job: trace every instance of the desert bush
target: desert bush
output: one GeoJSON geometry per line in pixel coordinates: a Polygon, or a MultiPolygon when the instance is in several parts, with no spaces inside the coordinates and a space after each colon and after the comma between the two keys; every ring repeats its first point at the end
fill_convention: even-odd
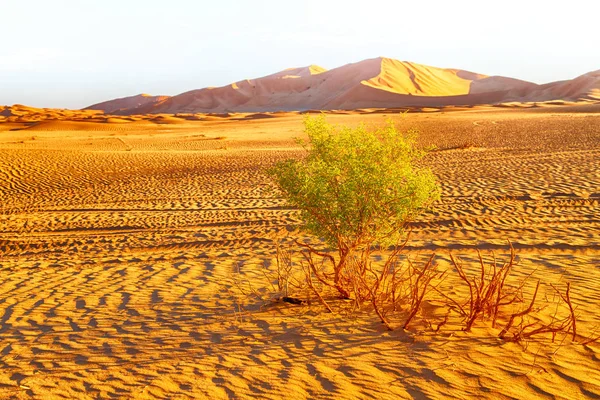
{"type": "Polygon", "coordinates": [[[492,326],[495,327],[500,307],[514,303],[522,298],[522,284],[516,289],[506,289],[505,284],[508,277],[514,265],[516,255],[514,249],[509,242],[511,251],[509,261],[499,266],[496,261],[495,256],[492,264],[486,267],[481,253],[477,251],[479,262],[480,270],[478,275],[470,277],[465,273],[460,259],[451,255],[451,260],[461,280],[468,285],[469,291],[468,311],[464,330],[469,332],[477,319],[482,319],[488,317],[492,320],[492,326]]]}
{"type": "Polygon", "coordinates": [[[518,280],[510,277],[511,272],[517,264],[516,252],[510,243],[510,255],[507,261],[499,263],[494,255],[491,262],[485,262],[479,250],[476,273],[466,273],[462,261],[457,257],[450,255],[454,268],[441,271],[435,261],[435,254],[426,259],[410,257],[404,250],[405,241],[402,245],[391,248],[376,247],[359,254],[355,253],[349,257],[344,274],[347,289],[350,293],[351,302],[335,301],[329,294],[336,290],[332,280],[333,274],[332,254],[315,250],[305,243],[296,241],[296,246],[292,243],[277,243],[274,271],[265,274],[276,295],[270,299],[296,304],[311,304],[315,299],[331,313],[353,313],[367,308],[390,330],[400,327],[406,331],[415,319],[436,333],[449,322],[456,326],[462,325],[464,331],[469,331],[477,321],[490,323],[492,328],[498,328],[498,337],[505,341],[524,343],[538,336],[551,335],[553,341],[557,335],[569,336],[583,344],[597,342],[600,338],[595,331],[590,335],[578,335],[577,330],[577,319],[574,306],[571,301],[571,284],[567,283],[564,292],[552,284],[548,284],[554,294],[554,299],[539,300],[540,282],[533,277],[534,271],[518,280]],[[447,278],[464,283],[468,289],[468,297],[464,299],[453,299],[445,291],[442,285],[447,278]],[[448,308],[444,316],[432,317],[421,311],[425,299],[448,308]],[[525,299],[524,288],[533,282],[534,290],[530,300],[525,299]],[[549,314],[543,311],[548,309],[554,311],[549,314]]]}
{"type": "MultiPolygon", "coordinates": [[[[531,338],[537,335],[551,334],[553,343],[558,334],[571,334],[574,342],[577,338],[577,319],[570,296],[571,284],[567,283],[564,295],[556,286],[549,284],[558,296],[554,304],[554,312],[549,323],[537,322],[539,321],[531,322],[526,319],[533,312],[540,286],[540,282],[538,281],[533,295],[528,307],[509,316],[508,321],[499,334],[499,338],[507,341],[520,342],[531,338]],[[567,308],[567,315],[562,318],[558,316],[560,307],[567,308]]],[[[598,339],[583,338],[587,341],[591,342],[598,339]]]]}
{"type": "Polygon", "coordinates": [[[539,300],[540,287],[542,283],[539,279],[532,285],[534,271],[515,283],[509,284],[510,275],[516,264],[516,252],[509,241],[510,253],[509,260],[499,265],[494,255],[492,262],[486,265],[480,252],[477,252],[479,260],[479,271],[473,275],[467,275],[460,259],[451,255],[451,260],[459,278],[469,287],[469,297],[461,306],[457,301],[452,302],[459,307],[463,316],[464,331],[470,331],[476,321],[491,321],[491,327],[502,326],[498,335],[501,340],[520,343],[541,335],[550,335],[553,343],[557,335],[570,336],[574,342],[578,339],[581,344],[593,343],[600,339],[597,335],[578,335],[575,308],[571,300],[571,283],[567,282],[564,292],[552,283],[548,284],[554,294],[553,299],[539,300]],[[530,301],[526,301],[523,293],[525,285],[534,287],[530,301]],[[550,314],[544,313],[546,309],[554,310],[550,314]]]}
{"type": "Polygon", "coordinates": [[[388,329],[400,326],[407,330],[422,310],[425,300],[443,305],[448,309],[442,320],[431,322],[425,312],[419,315],[436,332],[453,317],[451,310],[459,313],[465,331],[469,331],[477,321],[490,321],[493,329],[500,325],[499,338],[518,342],[542,334],[570,334],[574,339],[577,334],[576,316],[570,298],[570,284],[564,293],[556,289],[557,305],[568,310],[568,315],[553,314],[550,323],[531,322],[540,309],[534,307],[539,287],[538,281],[532,301],[525,304],[523,289],[533,279],[531,274],[518,282],[509,282],[510,274],[516,264],[516,254],[510,242],[510,258],[500,265],[495,260],[486,264],[480,252],[477,273],[469,275],[458,257],[451,256],[455,280],[464,282],[468,289],[468,299],[454,299],[445,292],[442,285],[452,270],[439,271],[434,254],[422,263],[415,262],[404,252],[410,221],[440,197],[440,189],[432,172],[420,164],[425,152],[417,147],[415,132],[401,133],[390,123],[384,128],[369,130],[362,126],[355,128],[332,126],[322,116],[315,118],[307,117],[304,122],[308,141],[299,141],[307,155],[299,160],[289,160],[278,163],[269,172],[285,200],[300,211],[303,222],[302,230],[318,240],[295,240],[296,248],[277,248],[276,273],[269,278],[280,295],[276,299],[287,299],[293,303],[309,303],[316,298],[330,313],[350,305],[353,311],[368,306],[388,329]],[[353,301],[341,302],[333,300],[331,294],[353,301]]]}
{"type": "Polygon", "coordinates": [[[331,292],[338,292],[332,279],[334,277],[332,255],[326,252],[317,251],[305,243],[296,241],[297,246],[295,251],[278,244],[276,248],[276,273],[269,276],[273,289],[287,296],[277,298],[295,304],[310,304],[315,297],[329,312],[352,314],[367,308],[374,313],[389,330],[393,330],[395,325],[408,329],[409,324],[419,312],[424,299],[432,296],[438,284],[443,280],[445,273],[439,271],[432,255],[423,263],[414,262],[403,252],[406,242],[391,249],[382,247],[371,248],[359,254],[355,253],[349,256],[343,276],[346,290],[350,293],[351,302],[337,302],[331,292]],[[302,283],[297,278],[298,270],[304,278],[302,283]],[[290,291],[281,291],[286,286],[293,289],[290,291]],[[281,268],[279,260],[284,260],[281,268]],[[397,323],[404,317],[404,322],[397,323]]]}
{"type": "MultiPolygon", "coordinates": [[[[399,133],[391,122],[384,128],[369,130],[364,126],[354,128],[334,126],[326,122],[324,115],[315,118],[307,117],[304,121],[308,141],[299,141],[306,151],[306,157],[301,160],[289,160],[278,163],[270,170],[270,174],[288,202],[299,209],[304,223],[304,230],[320,239],[335,250],[333,254],[327,253],[326,260],[332,265],[333,277],[319,276],[324,284],[331,284],[343,298],[350,298],[353,279],[367,275],[369,251],[375,246],[393,246],[400,242],[405,234],[407,223],[439,197],[440,191],[432,170],[417,164],[426,153],[416,146],[415,132],[399,133]],[[355,267],[348,268],[351,259],[355,267]]],[[[302,246],[314,255],[323,256],[323,252],[304,242],[302,246]]]]}

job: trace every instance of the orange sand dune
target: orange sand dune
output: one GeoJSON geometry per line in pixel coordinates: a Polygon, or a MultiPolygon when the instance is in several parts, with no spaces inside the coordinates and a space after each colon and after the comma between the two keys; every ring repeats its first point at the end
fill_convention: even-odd
{"type": "Polygon", "coordinates": [[[313,65],[306,67],[287,69],[264,77],[240,81],[221,87],[212,87],[186,92],[173,97],[140,95],[108,101],[87,108],[125,115],[137,114],[184,113],[263,112],[319,110],[355,110],[359,108],[426,107],[441,107],[451,105],[463,106],[520,102],[538,102],[556,100],[576,101],[600,99],[600,71],[592,72],[571,80],[540,85],[507,77],[485,75],[458,69],[446,69],[380,57],[370,59],[329,70],[313,65]]]}
{"type": "Polygon", "coordinates": [[[98,118],[101,113],[100,111],[92,110],[71,110],[63,109],[37,108],[19,105],[0,107],[0,117],[7,121],[26,124],[50,120],[58,120],[93,119],[98,118]]]}
{"type": "Polygon", "coordinates": [[[139,121],[133,122],[125,120],[116,120],[113,118],[108,118],[95,121],[96,122],[64,120],[57,120],[45,121],[29,124],[22,126],[21,130],[32,131],[104,131],[108,131],[124,129],[130,130],[139,128],[141,124],[142,126],[148,122],[144,121],[139,121]]]}
{"type": "Polygon", "coordinates": [[[419,105],[474,104],[495,102],[519,95],[524,91],[533,89],[538,85],[509,78],[492,77],[454,69],[443,69],[385,58],[375,58],[329,70],[314,66],[285,70],[262,78],[240,81],[223,87],[194,90],[161,101],[149,103],[120,113],[143,113],[248,112],[282,111],[317,109],[353,109],[367,107],[387,107],[419,105]]]}
{"type": "Polygon", "coordinates": [[[107,123],[119,124],[124,123],[129,123],[134,121],[131,119],[125,118],[109,117],[103,120],[107,123]]]}
{"type": "Polygon", "coordinates": [[[166,115],[160,115],[158,116],[150,119],[149,121],[159,124],[180,124],[185,123],[185,120],[177,117],[166,115]]]}

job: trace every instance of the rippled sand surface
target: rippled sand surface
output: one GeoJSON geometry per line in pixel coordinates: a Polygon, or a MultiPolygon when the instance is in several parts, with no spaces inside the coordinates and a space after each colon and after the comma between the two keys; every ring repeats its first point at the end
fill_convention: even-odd
{"type": "MultiPolygon", "coordinates": [[[[69,120],[33,122],[5,121],[0,126],[0,398],[10,398],[346,398],[600,398],[600,344],[552,343],[547,337],[522,345],[497,341],[497,331],[483,323],[467,334],[451,323],[436,335],[423,323],[416,323],[410,331],[385,331],[373,315],[329,315],[316,304],[302,307],[249,300],[240,313],[238,271],[255,290],[265,294],[269,287],[260,269],[273,268],[274,240],[283,230],[297,236],[298,215],[271,191],[264,169],[279,160],[303,155],[292,138],[302,135],[302,116],[289,113],[256,116],[209,116],[195,120],[166,117],[159,123],[148,120],[85,122],[69,120]]],[[[572,282],[580,333],[592,333],[600,324],[600,114],[554,108],[502,110],[492,107],[459,111],[443,110],[410,114],[366,110],[328,115],[330,122],[380,124],[392,117],[402,129],[419,128],[421,144],[438,146],[426,159],[441,181],[444,198],[414,225],[409,251],[424,255],[436,252],[439,265],[449,267],[449,252],[474,261],[478,248],[488,257],[507,258],[507,239],[515,245],[519,260],[515,277],[531,274],[549,283],[572,282]]],[[[459,299],[469,291],[457,282],[449,291],[459,299]]],[[[552,296],[550,287],[544,286],[544,296],[552,296]]]]}

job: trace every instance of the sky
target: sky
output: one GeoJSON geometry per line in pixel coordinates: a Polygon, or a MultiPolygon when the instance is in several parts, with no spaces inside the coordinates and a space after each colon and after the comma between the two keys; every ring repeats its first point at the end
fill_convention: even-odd
{"type": "Polygon", "coordinates": [[[0,48],[0,105],[24,104],[37,107],[82,108],[98,102],[137,94],[172,95],[209,86],[220,86],[244,79],[260,77],[288,68],[316,64],[329,69],[370,58],[382,56],[445,68],[458,68],[489,75],[502,75],[539,83],[569,79],[600,68],[600,1],[596,0],[502,0],[454,1],[352,0],[251,0],[102,0],[0,0],[2,44],[0,48]]]}

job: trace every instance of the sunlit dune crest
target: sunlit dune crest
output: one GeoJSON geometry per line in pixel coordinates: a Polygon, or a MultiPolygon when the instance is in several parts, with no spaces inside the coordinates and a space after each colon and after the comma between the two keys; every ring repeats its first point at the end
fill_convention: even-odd
{"type": "Polygon", "coordinates": [[[374,59],[374,64],[380,65],[381,71],[376,77],[363,81],[364,85],[398,94],[421,96],[446,96],[465,95],[470,93],[470,87],[472,82],[476,79],[487,78],[485,76],[469,73],[464,71],[447,69],[436,68],[409,62],[404,62],[388,58],[374,59]]]}

